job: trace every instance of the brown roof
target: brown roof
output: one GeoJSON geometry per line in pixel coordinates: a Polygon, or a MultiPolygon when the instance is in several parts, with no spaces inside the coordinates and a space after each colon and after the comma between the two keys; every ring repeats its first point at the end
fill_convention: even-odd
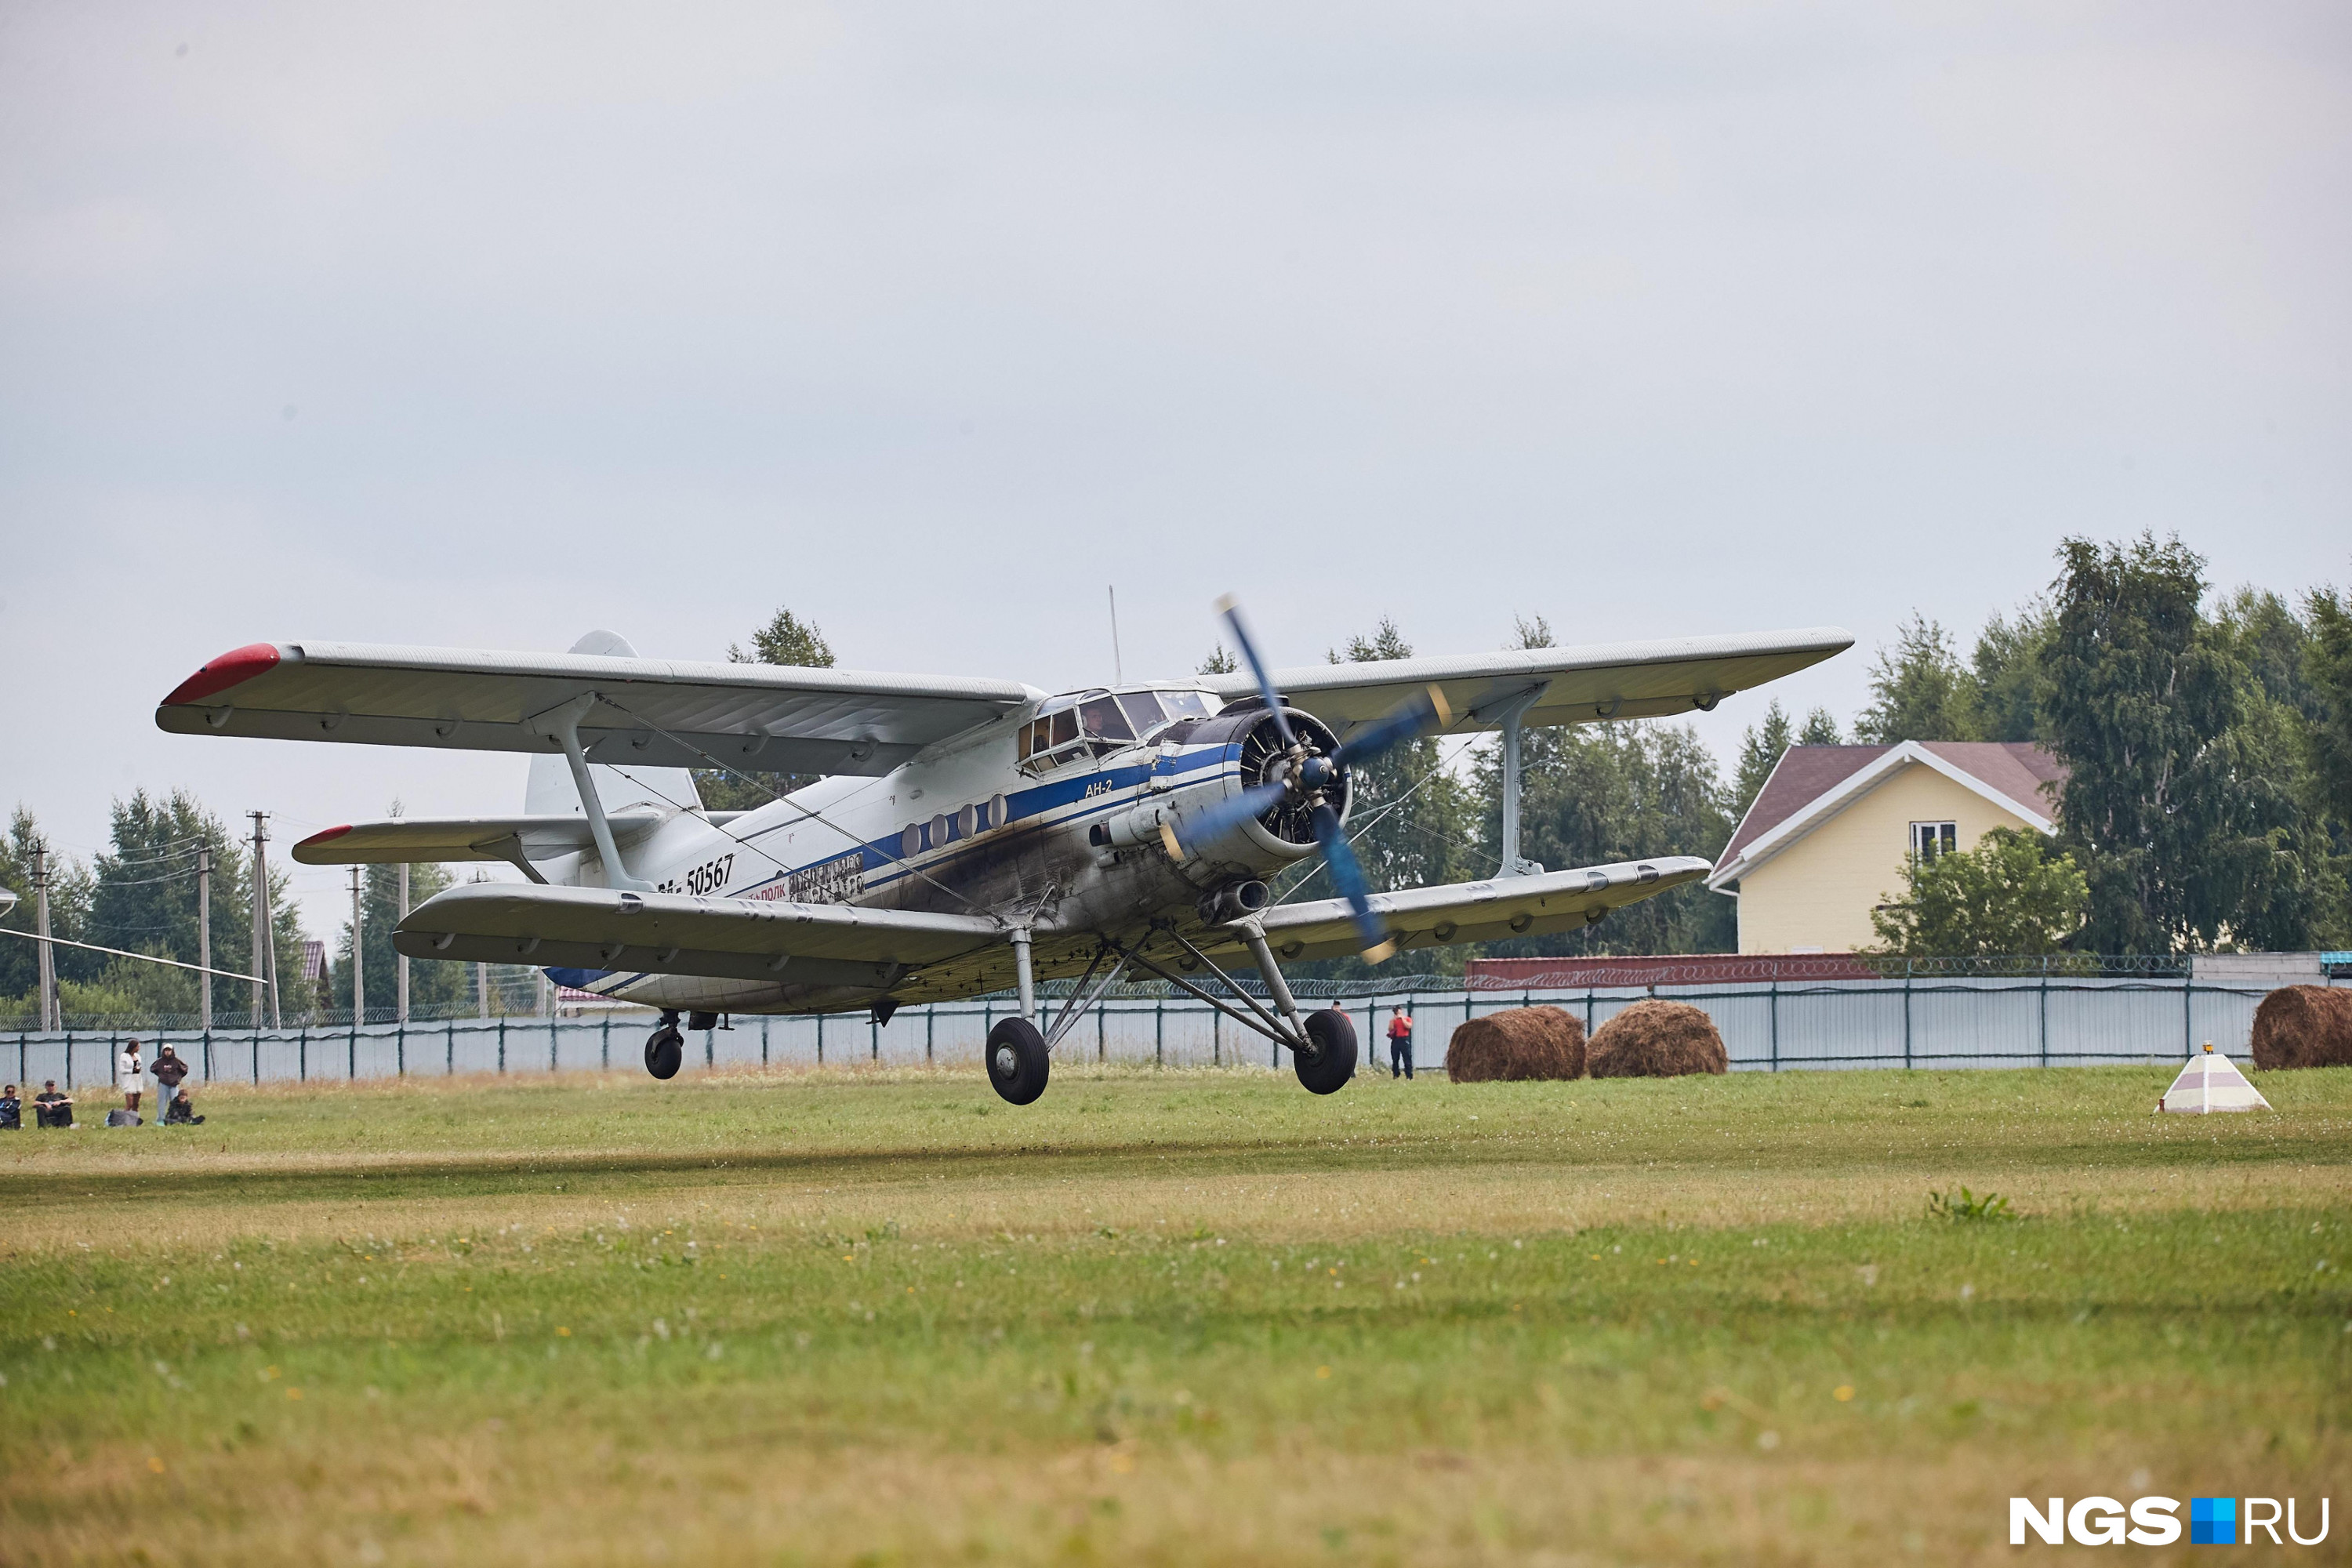
{"type": "MultiPolygon", "coordinates": [[[[1733,862],[1752,841],[1804,810],[1818,799],[1894,749],[1886,745],[1795,746],[1788,747],[1717,861],[1717,871],[1733,862]]],[[[2044,792],[2045,784],[2063,784],[2068,771],[2051,752],[2031,742],[1927,742],[1918,744],[2036,816],[2049,817],[2054,809],[2054,792],[2044,792]]]]}

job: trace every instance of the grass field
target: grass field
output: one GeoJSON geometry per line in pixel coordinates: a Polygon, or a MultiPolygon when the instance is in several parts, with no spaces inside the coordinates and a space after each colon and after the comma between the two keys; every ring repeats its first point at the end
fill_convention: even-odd
{"type": "MultiPolygon", "coordinates": [[[[1036,1107],[1003,1107],[974,1073],[585,1078],[215,1090],[201,1130],[20,1133],[0,1140],[0,1563],[1841,1563],[2006,1561],[2010,1495],[2338,1495],[2352,1468],[2352,1070],[2263,1076],[2275,1115],[2152,1116],[2169,1068],[1469,1085],[1366,1078],[1325,1101],[1266,1073],[1064,1072],[1036,1107]],[[2015,1219],[1932,1218],[1926,1198],[1961,1185],[2009,1198],[2015,1219]]],[[[2342,1520],[2312,1562],[2347,1559],[2342,1520]]]]}

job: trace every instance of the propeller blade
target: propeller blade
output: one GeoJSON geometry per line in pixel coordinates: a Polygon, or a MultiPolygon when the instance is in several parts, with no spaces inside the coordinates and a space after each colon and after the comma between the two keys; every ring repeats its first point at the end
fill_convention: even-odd
{"type": "Polygon", "coordinates": [[[1328,805],[1318,805],[1313,814],[1313,824],[1331,879],[1349,905],[1360,938],[1361,956],[1369,963],[1377,964],[1394,952],[1396,946],[1370,906],[1367,888],[1361,868],[1344,836],[1338,814],[1328,805]]]}
{"type": "Polygon", "coordinates": [[[1246,629],[1240,613],[1237,598],[1227,594],[1218,601],[1218,608],[1227,620],[1241,654],[1255,678],[1264,699],[1274,716],[1286,748],[1295,745],[1296,738],[1284,714],[1281,698],[1274,686],[1267,669],[1246,629]]]}
{"type": "Polygon", "coordinates": [[[1332,753],[1331,760],[1335,766],[1364,761],[1393,746],[1445,727],[1452,721],[1452,711],[1439,689],[1433,684],[1422,694],[1411,698],[1386,715],[1361,729],[1332,753]]]}
{"type": "Polygon", "coordinates": [[[1172,858],[1181,860],[1190,846],[1213,837],[1239,823],[1264,815],[1286,795],[1286,785],[1277,782],[1253,785],[1235,795],[1182,818],[1180,825],[1161,825],[1162,840],[1172,858]]]}

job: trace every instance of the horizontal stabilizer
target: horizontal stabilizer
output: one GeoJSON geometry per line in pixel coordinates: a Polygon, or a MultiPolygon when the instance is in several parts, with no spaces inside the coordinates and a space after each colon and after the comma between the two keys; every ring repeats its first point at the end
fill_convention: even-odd
{"type": "MultiPolygon", "coordinates": [[[[1706,877],[1711,863],[1694,857],[1661,857],[1654,859],[1371,895],[1370,906],[1401,949],[1424,948],[1577,930],[1613,910],[1706,877]]],[[[1275,906],[1261,916],[1270,946],[1286,962],[1354,953],[1361,946],[1349,904],[1342,899],[1275,906]]]]}
{"type": "MultiPolygon", "coordinates": [[[[305,838],[292,847],[292,858],[308,865],[393,864],[467,861],[515,861],[517,858],[541,859],[593,848],[590,828],[585,816],[534,815],[496,818],[397,819],[338,826],[305,838]]],[[[646,811],[614,813],[608,819],[617,842],[624,847],[665,819],[665,814],[646,811]]]]}

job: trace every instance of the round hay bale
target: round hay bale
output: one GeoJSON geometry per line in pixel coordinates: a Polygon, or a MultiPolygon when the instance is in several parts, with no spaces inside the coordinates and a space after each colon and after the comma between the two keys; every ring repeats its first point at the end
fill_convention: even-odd
{"type": "Polygon", "coordinates": [[[2299,984],[2273,991],[2259,1005],[2253,1020],[2251,1054],[2256,1067],[2266,1069],[2352,1065],[2352,990],[2299,984]]]}
{"type": "Polygon", "coordinates": [[[1559,1006],[1542,1005],[1506,1010],[1469,1019],[1453,1032],[1446,1050],[1445,1068],[1450,1082],[1577,1079],[1584,1074],[1587,1047],[1581,1019],[1559,1006]]]}
{"type": "Polygon", "coordinates": [[[1588,1068],[1592,1078],[1667,1077],[1698,1073],[1721,1074],[1727,1072],[1727,1057],[1720,1037],[1707,1013],[1687,1004],[1651,999],[1635,1003],[1604,1022],[1593,1036],[1588,1054],[1588,1068]]]}

